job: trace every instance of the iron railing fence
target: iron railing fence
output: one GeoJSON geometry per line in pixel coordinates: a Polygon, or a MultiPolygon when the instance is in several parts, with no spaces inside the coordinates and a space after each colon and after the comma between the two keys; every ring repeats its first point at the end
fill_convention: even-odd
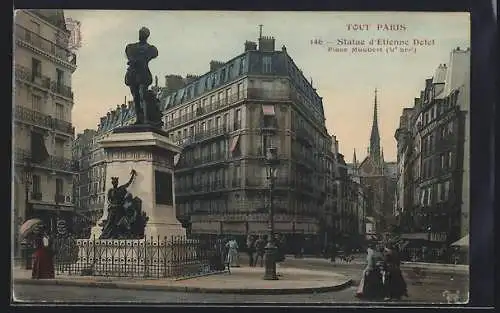
{"type": "Polygon", "coordinates": [[[417,248],[411,247],[405,247],[400,251],[400,255],[401,261],[412,262],[438,263],[443,264],[466,264],[466,259],[461,252],[456,250],[451,247],[447,247],[447,249],[437,248],[429,248],[424,252],[421,247],[417,248]]]}
{"type": "Polygon", "coordinates": [[[151,279],[170,278],[175,279],[192,277],[225,271],[218,260],[223,260],[221,253],[219,253],[215,243],[180,237],[155,237],[145,239],[130,240],[126,239],[74,239],[70,238],[54,239],[53,244],[55,271],[57,275],[101,276],[112,277],[143,278],[151,279]]]}

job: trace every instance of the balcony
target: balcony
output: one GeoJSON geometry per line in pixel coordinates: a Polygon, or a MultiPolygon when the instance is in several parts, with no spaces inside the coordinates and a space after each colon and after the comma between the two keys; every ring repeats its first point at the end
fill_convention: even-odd
{"type": "Polygon", "coordinates": [[[186,147],[192,144],[201,142],[210,139],[217,138],[217,137],[226,135],[229,133],[229,129],[226,127],[217,127],[219,128],[214,128],[203,130],[198,131],[195,135],[191,135],[177,141],[176,144],[182,147],[186,147]]]}
{"type": "Polygon", "coordinates": [[[305,143],[309,145],[310,146],[312,146],[314,142],[314,138],[313,137],[306,129],[302,128],[296,128],[295,131],[296,138],[300,141],[305,143]]]}
{"type": "Polygon", "coordinates": [[[228,105],[230,105],[242,100],[246,99],[245,94],[241,93],[240,95],[236,94],[222,100],[213,102],[202,107],[198,107],[195,112],[190,112],[172,120],[168,121],[166,124],[166,128],[169,129],[190,121],[197,117],[214,112],[228,105]]]}
{"type": "Polygon", "coordinates": [[[180,160],[176,167],[176,169],[182,169],[200,166],[201,165],[209,165],[216,164],[222,162],[228,161],[228,157],[225,155],[227,154],[219,153],[215,153],[211,154],[205,155],[199,158],[183,159],[180,160]]]}
{"type": "Polygon", "coordinates": [[[69,50],[49,40],[44,38],[37,34],[19,25],[15,25],[14,34],[16,41],[20,41],[26,43],[47,53],[66,63],[71,64],[72,68],[76,67],[76,55],[69,50]]]}
{"type": "MultiPolygon", "coordinates": [[[[77,170],[76,162],[72,160],[61,157],[57,157],[50,154],[47,159],[41,162],[35,162],[31,161],[33,166],[58,171],[66,172],[74,174],[77,170]]],[[[30,152],[26,150],[20,149],[16,149],[14,154],[15,162],[20,164],[24,164],[27,159],[32,161],[32,156],[30,152]]]]}
{"type": "Polygon", "coordinates": [[[290,93],[286,91],[279,92],[275,91],[271,91],[265,90],[261,88],[248,88],[247,91],[247,97],[248,99],[257,100],[271,100],[286,101],[290,101],[291,97],[290,98],[290,93]]]}
{"type": "Polygon", "coordinates": [[[34,110],[19,105],[15,105],[14,119],[19,121],[25,123],[37,126],[44,128],[54,129],[63,133],[67,134],[74,135],[75,130],[71,123],[59,119],[55,119],[50,116],[34,110]]]}
{"type": "Polygon", "coordinates": [[[71,87],[64,85],[53,80],[49,77],[40,74],[27,67],[17,64],[15,66],[15,78],[21,80],[26,81],[39,87],[45,89],[49,90],[54,93],[69,98],[73,99],[73,92],[71,91],[71,87]]]}

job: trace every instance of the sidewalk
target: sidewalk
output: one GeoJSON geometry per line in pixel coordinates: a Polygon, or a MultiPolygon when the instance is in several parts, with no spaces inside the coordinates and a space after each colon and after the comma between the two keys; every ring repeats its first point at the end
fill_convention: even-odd
{"type": "Polygon", "coordinates": [[[290,268],[280,268],[278,272],[280,276],[278,281],[271,281],[263,280],[264,268],[240,267],[231,269],[231,273],[218,274],[177,281],[172,279],[141,279],[98,277],[66,276],[56,276],[56,279],[38,280],[31,279],[31,271],[15,268],[13,272],[13,284],[50,285],[57,285],[125,289],[209,293],[252,294],[284,294],[315,293],[340,290],[352,285],[352,280],[347,276],[330,272],[290,268]]]}
{"type": "MultiPolygon", "coordinates": [[[[461,264],[445,264],[435,263],[413,262],[401,262],[401,268],[423,268],[428,270],[445,271],[461,272],[465,273],[469,271],[469,266],[461,264]]],[[[310,257],[296,258],[291,255],[287,255],[287,261],[300,260],[304,262],[312,263],[333,264],[329,259],[310,257]]],[[[337,259],[335,264],[356,265],[363,265],[367,263],[364,257],[359,255],[356,255],[354,260],[350,263],[342,262],[337,259]]]]}

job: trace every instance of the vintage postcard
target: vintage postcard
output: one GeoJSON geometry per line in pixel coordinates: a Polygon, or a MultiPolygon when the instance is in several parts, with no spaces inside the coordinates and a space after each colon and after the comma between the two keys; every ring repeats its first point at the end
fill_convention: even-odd
{"type": "Polygon", "coordinates": [[[469,301],[470,51],[470,17],[468,13],[338,12],[119,11],[26,9],[14,11],[13,165],[14,169],[12,259],[14,301],[26,303],[49,302],[236,303],[407,304],[463,304],[469,301]]]}

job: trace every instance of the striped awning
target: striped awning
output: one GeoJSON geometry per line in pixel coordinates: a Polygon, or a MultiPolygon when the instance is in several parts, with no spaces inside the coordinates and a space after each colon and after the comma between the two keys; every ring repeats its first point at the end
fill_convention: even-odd
{"type": "Polygon", "coordinates": [[[270,116],[274,116],[275,114],[275,110],[274,105],[262,105],[262,107],[263,115],[270,116]]]}
{"type": "Polygon", "coordinates": [[[238,135],[234,137],[233,136],[230,148],[230,153],[232,153],[236,147],[238,143],[239,139],[239,135],[238,135]]]}

